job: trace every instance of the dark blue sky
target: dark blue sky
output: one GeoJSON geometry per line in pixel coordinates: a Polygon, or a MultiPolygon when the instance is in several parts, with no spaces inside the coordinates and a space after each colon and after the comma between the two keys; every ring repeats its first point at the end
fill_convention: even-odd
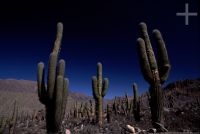
{"type": "Polygon", "coordinates": [[[92,94],[91,85],[91,77],[96,74],[96,64],[100,61],[103,65],[103,73],[104,77],[108,77],[110,81],[108,92],[106,98],[117,96],[122,96],[126,92],[132,96],[132,86],[133,82],[137,82],[140,93],[148,90],[148,83],[144,80],[139,67],[136,46],[136,39],[139,37],[138,24],[143,21],[147,23],[149,33],[151,37],[152,30],[156,28],[160,30],[166,43],[169,57],[172,67],[167,83],[177,80],[189,78],[198,78],[200,75],[200,66],[199,62],[200,52],[199,33],[200,30],[198,17],[189,17],[189,25],[185,26],[184,17],[177,17],[176,12],[185,12],[185,3],[189,3],[189,12],[199,12],[197,0],[180,0],[175,2],[174,0],[163,0],[161,3],[160,0],[135,0],[137,1],[129,0],[75,0],[70,2],[64,1],[51,2],[47,1],[33,1],[27,1],[26,3],[14,2],[0,3],[0,10],[0,79],[10,78],[36,80],[37,68],[37,64],[40,60],[48,64],[48,58],[54,43],[56,31],[56,22],[61,21],[64,25],[64,32],[60,57],[65,59],[67,64],[66,69],[66,75],[70,81],[70,90],[75,91],[82,92],[88,95],[92,94]]]}

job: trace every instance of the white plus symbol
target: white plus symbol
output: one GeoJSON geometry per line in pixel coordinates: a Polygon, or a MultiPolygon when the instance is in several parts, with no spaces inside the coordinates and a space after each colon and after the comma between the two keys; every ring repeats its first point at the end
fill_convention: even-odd
{"type": "Polygon", "coordinates": [[[185,25],[189,25],[189,16],[197,16],[197,13],[190,13],[189,10],[188,3],[186,3],[185,6],[185,11],[186,9],[185,13],[176,13],[177,16],[185,16],[185,25]]]}

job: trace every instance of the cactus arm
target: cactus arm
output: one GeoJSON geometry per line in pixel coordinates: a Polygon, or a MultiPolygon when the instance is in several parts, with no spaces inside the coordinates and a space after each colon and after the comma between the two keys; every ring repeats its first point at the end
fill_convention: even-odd
{"type": "Polygon", "coordinates": [[[63,94],[62,108],[62,117],[64,118],[65,111],[66,109],[67,99],[68,93],[69,83],[69,79],[65,78],[63,82],[64,82],[63,85],[63,91],[62,96],[63,94]]]}
{"type": "Polygon", "coordinates": [[[53,99],[54,89],[56,78],[56,70],[57,58],[57,54],[55,53],[51,53],[50,56],[49,63],[48,76],[47,87],[48,99],[52,100],[53,99]]]}
{"type": "Polygon", "coordinates": [[[46,91],[45,84],[44,75],[45,71],[44,73],[45,69],[44,68],[44,64],[45,63],[42,62],[38,63],[38,72],[37,76],[38,90],[38,95],[39,99],[42,104],[46,104],[46,91]]]}
{"type": "Polygon", "coordinates": [[[59,54],[61,47],[61,43],[63,32],[63,25],[60,21],[57,25],[57,32],[56,39],[54,43],[53,53],[54,52],[57,54],[59,54]]]}
{"type": "Polygon", "coordinates": [[[109,79],[108,78],[104,78],[103,83],[102,93],[102,97],[104,97],[106,95],[108,87],[109,81],[109,79]]]}
{"type": "Polygon", "coordinates": [[[151,44],[148,33],[146,24],[143,22],[139,24],[142,34],[142,36],[145,42],[146,46],[146,52],[149,60],[149,64],[152,71],[153,70],[157,69],[157,65],[153,50],[151,44]]]}
{"type": "Polygon", "coordinates": [[[146,52],[146,48],[144,40],[142,38],[138,38],[137,40],[138,52],[139,62],[141,67],[141,71],[143,75],[145,80],[149,83],[151,83],[151,82],[153,78],[150,67],[148,58],[146,52]]]}
{"type": "Polygon", "coordinates": [[[159,30],[155,29],[153,32],[154,37],[157,43],[158,49],[158,59],[159,71],[160,79],[161,83],[164,83],[168,77],[171,66],[169,62],[168,56],[166,48],[165,43],[159,30]]]}
{"type": "Polygon", "coordinates": [[[93,95],[95,98],[99,98],[100,95],[99,94],[97,86],[97,80],[96,76],[93,76],[92,79],[92,87],[93,95]]]}
{"type": "Polygon", "coordinates": [[[62,60],[59,60],[58,66],[58,70],[57,75],[60,75],[64,77],[65,71],[65,60],[61,59],[62,60]]]}
{"type": "Polygon", "coordinates": [[[60,76],[57,76],[56,82],[56,86],[55,101],[55,116],[54,114],[55,125],[58,126],[60,125],[61,116],[60,116],[62,113],[62,106],[63,94],[62,96],[63,90],[62,92],[63,88],[63,83],[64,79],[63,76],[59,75],[60,76]]]}
{"type": "Polygon", "coordinates": [[[98,82],[97,83],[98,93],[101,97],[102,93],[101,95],[102,91],[101,92],[102,88],[102,65],[99,61],[99,63],[97,63],[97,80],[98,82]]]}

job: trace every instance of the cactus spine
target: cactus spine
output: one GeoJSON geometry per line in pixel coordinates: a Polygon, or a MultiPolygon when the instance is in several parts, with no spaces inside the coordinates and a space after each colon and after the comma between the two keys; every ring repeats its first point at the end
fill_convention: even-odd
{"type": "Polygon", "coordinates": [[[68,87],[69,82],[67,78],[64,78],[65,70],[65,62],[62,58],[59,62],[57,66],[58,57],[61,45],[62,36],[63,30],[63,24],[58,22],[57,27],[57,34],[56,39],[52,53],[50,54],[47,81],[47,89],[45,85],[45,80],[44,76],[45,72],[44,63],[42,62],[38,63],[38,72],[37,76],[38,92],[39,99],[41,103],[45,105],[46,109],[46,121],[47,133],[56,133],[59,131],[62,119],[64,116],[65,112],[67,95],[68,87]]]}
{"type": "Polygon", "coordinates": [[[109,81],[108,78],[104,78],[104,80],[102,80],[102,65],[103,64],[99,63],[97,65],[97,77],[95,76],[92,77],[92,86],[93,96],[95,100],[95,104],[96,112],[97,119],[99,126],[102,126],[102,122],[103,110],[103,97],[106,95],[109,81]]]}
{"type": "Polygon", "coordinates": [[[141,67],[141,71],[145,80],[150,84],[150,86],[149,90],[151,98],[150,99],[150,103],[152,118],[152,123],[154,127],[158,129],[158,131],[166,131],[163,126],[161,124],[165,123],[163,121],[163,94],[161,88],[162,85],[166,80],[169,74],[170,69],[171,67],[168,58],[166,47],[161,34],[159,30],[154,30],[153,33],[155,39],[157,43],[158,51],[158,65],[151,45],[151,44],[148,33],[146,24],[144,23],[140,23],[140,29],[142,37],[137,39],[139,58],[140,65],[141,67]]]}

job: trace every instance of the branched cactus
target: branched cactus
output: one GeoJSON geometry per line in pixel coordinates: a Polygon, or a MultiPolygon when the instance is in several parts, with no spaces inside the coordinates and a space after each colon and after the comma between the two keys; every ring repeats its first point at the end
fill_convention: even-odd
{"type": "Polygon", "coordinates": [[[134,105],[133,112],[135,120],[136,121],[140,121],[140,104],[138,96],[138,88],[136,83],[134,83],[133,86],[133,91],[134,95],[133,104],[134,105]]]}
{"type": "Polygon", "coordinates": [[[57,27],[57,34],[56,39],[52,53],[50,54],[47,81],[47,86],[46,88],[45,79],[45,74],[44,63],[42,62],[38,63],[38,72],[37,76],[38,90],[38,94],[40,102],[45,105],[46,109],[46,121],[47,133],[57,133],[60,129],[61,122],[64,116],[65,112],[67,98],[68,86],[69,82],[67,78],[64,78],[65,70],[65,62],[62,58],[59,62],[57,66],[58,57],[61,45],[62,36],[63,30],[63,24],[58,22],[57,27]]]}
{"type": "Polygon", "coordinates": [[[102,126],[102,122],[103,110],[103,99],[107,92],[108,84],[109,82],[107,78],[104,78],[104,80],[102,80],[102,65],[103,64],[99,63],[97,65],[97,77],[95,76],[92,77],[92,86],[93,96],[95,100],[95,104],[96,112],[97,119],[99,126],[102,126]]]}
{"type": "Polygon", "coordinates": [[[165,82],[168,77],[171,66],[169,62],[168,57],[167,51],[161,34],[159,30],[154,30],[153,33],[155,40],[157,43],[158,52],[157,61],[152,48],[148,33],[146,24],[141,22],[139,26],[140,28],[142,38],[138,38],[137,42],[138,46],[139,61],[140,63],[142,73],[145,80],[150,84],[150,88],[149,89],[151,98],[150,99],[150,103],[152,118],[152,123],[154,127],[158,129],[158,131],[166,131],[163,126],[163,94],[161,89],[162,84],[165,82]]]}

